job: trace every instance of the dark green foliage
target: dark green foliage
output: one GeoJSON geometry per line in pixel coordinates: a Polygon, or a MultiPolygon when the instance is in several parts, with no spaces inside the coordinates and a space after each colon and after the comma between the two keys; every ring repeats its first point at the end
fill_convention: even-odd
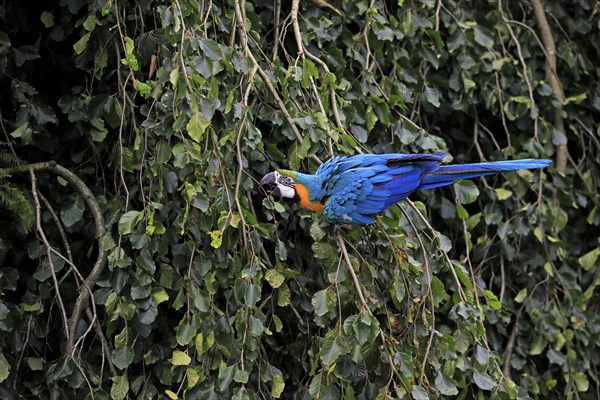
{"type": "Polygon", "coordinates": [[[600,358],[599,189],[600,9],[594,0],[544,2],[558,58],[555,72],[547,69],[538,20],[528,2],[376,1],[300,2],[299,11],[289,2],[108,1],[75,0],[47,2],[5,2],[0,7],[1,145],[0,158],[0,398],[37,398],[335,399],[442,398],[598,398],[600,358]],[[277,166],[311,172],[332,154],[446,151],[458,162],[520,158],[560,158],[562,144],[570,156],[565,168],[559,163],[541,172],[522,171],[424,192],[385,212],[373,226],[339,232],[318,215],[264,197],[257,180],[277,166]],[[85,182],[92,195],[51,167],[36,166],[34,183],[25,165],[54,160],[85,182]],[[103,235],[90,204],[98,205],[108,234],[103,235]],[[562,101],[549,81],[553,72],[562,86],[562,101]],[[94,305],[87,301],[86,277],[94,305]],[[77,312],[82,300],[88,312],[77,312]]]}

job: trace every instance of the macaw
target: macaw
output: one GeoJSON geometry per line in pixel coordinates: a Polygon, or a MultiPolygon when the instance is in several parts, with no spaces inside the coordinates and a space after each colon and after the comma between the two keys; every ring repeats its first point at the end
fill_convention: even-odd
{"type": "Polygon", "coordinates": [[[545,159],[530,159],[499,161],[468,164],[442,165],[445,153],[437,152],[432,154],[364,154],[349,156],[337,156],[323,163],[313,175],[287,170],[277,170],[264,176],[260,182],[262,188],[276,199],[289,199],[298,202],[300,207],[323,213],[327,219],[336,224],[366,225],[375,222],[375,215],[409,196],[413,191],[434,188],[452,184],[456,180],[466,179],[523,169],[545,168],[552,161],[545,159]]]}

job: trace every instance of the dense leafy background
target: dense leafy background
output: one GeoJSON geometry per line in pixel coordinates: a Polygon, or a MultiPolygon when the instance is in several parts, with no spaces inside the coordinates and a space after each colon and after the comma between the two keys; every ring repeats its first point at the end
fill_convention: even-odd
{"type": "Polygon", "coordinates": [[[10,1],[0,4],[0,161],[0,398],[125,398],[252,399],[259,398],[334,399],[413,398],[600,398],[599,210],[600,104],[600,9],[596,0],[545,1],[540,15],[540,2],[370,1],[294,2],[61,0],[55,1],[10,1]],[[430,151],[445,148],[457,162],[532,157],[556,159],[555,165],[542,172],[518,172],[422,193],[385,213],[374,226],[338,232],[318,215],[263,197],[256,180],[277,166],[311,171],[333,154],[430,151]]]}

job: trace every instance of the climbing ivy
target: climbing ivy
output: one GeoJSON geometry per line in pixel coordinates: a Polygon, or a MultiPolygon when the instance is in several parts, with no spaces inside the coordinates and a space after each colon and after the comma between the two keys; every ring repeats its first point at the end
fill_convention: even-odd
{"type": "Polygon", "coordinates": [[[595,1],[465,2],[433,0],[299,2],[62,0],[46,2],[6,2],[0,6],[0,207],[0,398],[293,399],[598,398],[600,357],[599,250],[600,75],[595,63],[600,52],[600,8],[595,1]],[[374,225],[362,228],[335,228],[319,214],[273,200],[260,190],[258,180],[276,167],[313,172],[321,162],[336,154],[441,151],[449,153],[448,161],[467,162],[513,158],[553,158],[553,165],[542,171],[521,171],[420,193],[381,214],[374,225]]]}

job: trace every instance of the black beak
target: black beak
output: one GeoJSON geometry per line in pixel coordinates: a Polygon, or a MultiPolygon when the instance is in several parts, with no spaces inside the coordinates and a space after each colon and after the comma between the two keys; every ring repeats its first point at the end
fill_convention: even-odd
{"type": "Polygon", "coordinates": [[[268,194],[273,196],[277,198],[281,196],[280,190],[277,185],[275,172],[271,172],[266,175],[261,179],[260,184],[261,188],[268,194]]]}
{"type": "Polygon", "coordinates": [[[270,172],[261,179],[260,184],[261,187],[267,186],[271,186],[276,184],[276,177],[275,172],[270,172]]]}

